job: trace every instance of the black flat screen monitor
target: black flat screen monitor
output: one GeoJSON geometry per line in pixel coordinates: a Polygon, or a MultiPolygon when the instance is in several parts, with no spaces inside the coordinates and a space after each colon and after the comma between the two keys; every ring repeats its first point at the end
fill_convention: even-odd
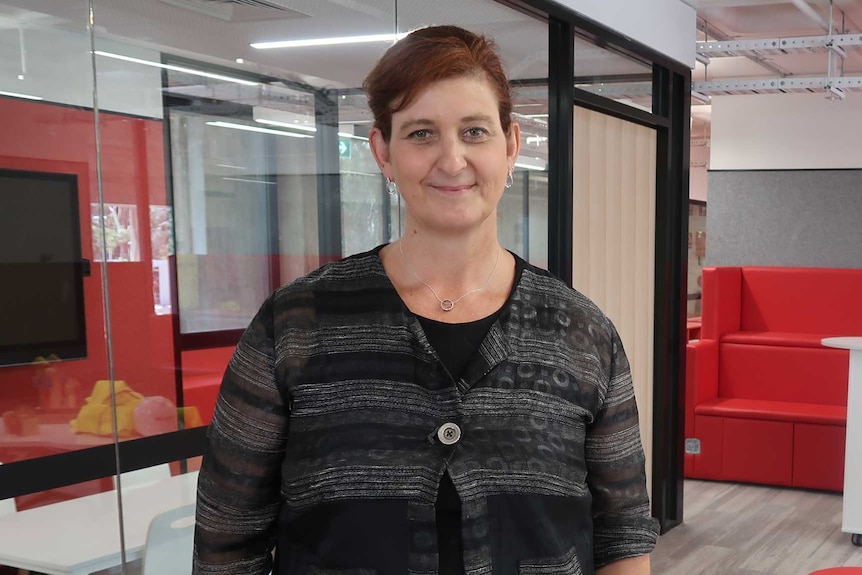
{"type": "Polygon", "coordinates": [[[53,355],[60,359],[84,358],[87,354],[83,282],[85,263],[82,259],[77,175],[67,174],[0,169],[0,366],[32,363],[37,358],[53,355]]]}

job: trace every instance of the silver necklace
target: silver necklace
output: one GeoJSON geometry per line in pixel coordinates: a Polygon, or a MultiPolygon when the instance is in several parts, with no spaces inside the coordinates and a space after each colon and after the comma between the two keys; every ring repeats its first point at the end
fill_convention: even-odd
{"type": "Polygon", "coordinates": [[[442,310],[446,312],[452,311],[457,303],[466,296],[471,294],[483,291],[489,284],[498,266],[499,262],[501,249],[498,247],[496,259],[494,267],[486,280],[481,287],[475,288],[466,292],[454,300],[441,298],[430,284],[421,279],[414,269],[409,264],[403,252],[402,240],[398,244],[401,257],[405,265],[412,275],[422,284],[429,289],[438,301],[442,310]]]}

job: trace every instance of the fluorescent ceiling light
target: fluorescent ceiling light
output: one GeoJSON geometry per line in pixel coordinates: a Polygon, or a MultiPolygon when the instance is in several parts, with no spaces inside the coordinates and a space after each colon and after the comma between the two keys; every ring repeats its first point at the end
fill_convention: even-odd
{"type": "Polygon", "coordinates": [[[26,99],[33,100],[43,100],[42,97],[30,95],[19,93],[3,91],[0,91],[0,96],[7,96],[26,99]]]}
{"type": "Polygon", "coordinates": [[[308,132],[317,132],[312,116],[308,114],[303,114],[269,108],[262,106],[253,106],[252,111],[252,118],[259,123],[296,130],[300,130],[308,132]]]}
{"type": "Polygon", "coordinates": [[[338,136],[339,136],[351,139],[355,139],[365,141],[369,141],[369,138],[356,135],[344,132],[338,132],[338,136]]]}
{"type": "Polygon", "coordinates": [[[532,170],[544,171],[546,170],[545,166],[541,166],[537,165],[527,164],[520,162],[515,162],[513,166],[518,167],[525,169],[532,170]]]}
{"type": "Polygon", "coordinates": [[[317,128],[313,126],[284,122],[261,118],[255,118],[255,121],[259,123],[283,127],[291,129],[306,131],[311,132],[316,132],[317,128]]]}
{"type": "Polygon", "coordinates": [[[255,86],[260,83],[251,81],[232,77],[174,65],[160,63],[152,61],[101,51],[94,51],[96,55],[158,68],[181,72],[231,82],[243,85],[255,86]]]}
{"type": "Polygon", "coordinates": [[[277,183],[259,179],[246,178],[226,177],[222,177],[223,180],[250,183],[260,184],[265,185],[277,185],[277,183]]]}
{"type": "Polygon", "coordinates": [[[298,47],[323,46],[364,43],[385,42],[395,42],[406,36],[405,32],[400,34],[386,34],[324,38],[300,40],[260,42],[251,43],[250,46],[257,49],[291,48],[298,47]]]}
{"type": "Polygon", "coordinates": [[[211,126],[235,129],[239,130],[283,136],[298,138],[313,138],[313,136],[309,135],[272,129],[220,121],[206,122],[206,124],[211,126]]]}

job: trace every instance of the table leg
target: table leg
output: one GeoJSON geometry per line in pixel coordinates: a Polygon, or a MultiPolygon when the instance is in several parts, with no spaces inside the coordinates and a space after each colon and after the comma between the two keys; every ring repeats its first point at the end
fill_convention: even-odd
{"type": "Polygon", "coordinates": [[[845,454],[845,464],[842,531],[853,534],[862,534],[862,350],[850,350],[850,362],[848,380],[848,401],[845,454]]]}

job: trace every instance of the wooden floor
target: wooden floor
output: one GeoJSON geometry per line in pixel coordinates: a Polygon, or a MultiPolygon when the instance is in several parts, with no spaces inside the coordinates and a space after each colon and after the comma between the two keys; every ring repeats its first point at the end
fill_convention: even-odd
{"type": "Polygon", "coordinates": [[[686,480],[684,491],[684,523],[661,537],[652,556],[652,574],[658,575],[807,575],[819,569],[842,566],[862,566],[862,547],[851,545],[850,536],[841,531],[841,494],[729,483],[686,480]]]}

